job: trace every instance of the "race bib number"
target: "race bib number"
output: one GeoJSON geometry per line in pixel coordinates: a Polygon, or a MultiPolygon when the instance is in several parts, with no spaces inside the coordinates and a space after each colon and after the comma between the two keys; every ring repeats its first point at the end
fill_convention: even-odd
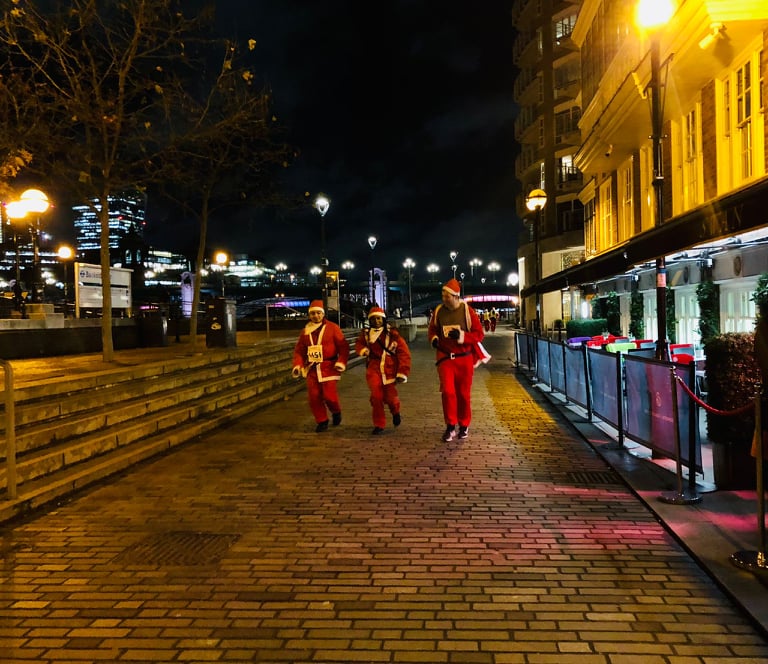
{"type": "Polygon", "coordinates": [[[307,357],[310,363],[318,363],[323,361],[323,352],[322,345],[310,345],[307,350],[307,357]]]}

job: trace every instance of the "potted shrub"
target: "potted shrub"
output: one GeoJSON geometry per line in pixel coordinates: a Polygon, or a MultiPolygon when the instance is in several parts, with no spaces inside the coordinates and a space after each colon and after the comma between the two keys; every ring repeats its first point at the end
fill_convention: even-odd
{"type": "MultiPolygon", "coordinates": [[[[760,375],[754,356],[754,333],[728,333],[715,336],[708,340],[705,346],[706,360],[706,377],[708,388],[708,403],[716,410],[733,411],[752,403],[760,385],[760,375]]],[[[712,447],[715,485],[720,489],[746,489],[755,487],[755,462],[749,453],[754,430],[754,413],[749,411],[743,415],[729,416],[707,412],[707,431],[712,447]]]]}
{"type": "Polygon", "coordinates": [[[644,300],[643,295],[639,290],[637,286],[637,282],[634,282],[632,287],[630,309],[630,317],[629,334],[636,339],[644,339],[644,300]]]}
{"type": "Polygon", "coordinates": [[[702,344],[704,344],[719,333],[719,311],[720,307],[719,294],[719,287],[710,277],[700,282],[697,287],[696,291],[700,314],[699,319],[699,331],[702,344]]]}

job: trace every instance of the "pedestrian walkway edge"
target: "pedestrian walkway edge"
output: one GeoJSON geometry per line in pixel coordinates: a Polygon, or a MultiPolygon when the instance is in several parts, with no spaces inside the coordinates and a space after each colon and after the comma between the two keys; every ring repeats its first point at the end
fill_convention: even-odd
{"type": "Polygon", "coordinates": [[[738,551],[757,549],[759,542],[755,491],[715,491],[704,495],[700,503],[691,505],[671,504],[659,499],[663,493],[677,490],[676,475],[656,464],[633,455],[596,424],[588,420],[583,410],[571,406],[544,386],[536,383],[530,374],[517,367],[516,374],[522,378],[521,383],[533,394],[541,394],[552,408],[618,474],[626,485],[656,517],[665,528],[732,600],[740,606],[758,630],[768,638],[768,576],[753,574],[734,565],[729,556],[738,551]],[[746,512],[753,514],[753,528],[745,530],[742,526],[737,532],[730,528],[738,519],[743,526],[745,501],[748,505],[746,512]],[[733,511],[737,504],[739,509],[739,515],[733,511]]]}

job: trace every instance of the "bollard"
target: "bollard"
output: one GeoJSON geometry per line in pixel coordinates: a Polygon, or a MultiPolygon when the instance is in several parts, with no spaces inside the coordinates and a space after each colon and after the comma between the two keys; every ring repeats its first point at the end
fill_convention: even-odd
{"type": "Polygon", "coordinates": [[[675,440],[675,444],[677,487],[677,491],[664,493],[659,498],[660,501],[670,504],[683,505],[689,505],[701,502],[702,498],[696,491],[695,484],[695,472],[692,466],[694,460],[689,457],[689,486],[687,489],[683,487],[683,481],[681,451],[679,428],[679,419],[677,395],[677,383],[675,371],[675,366],[670,367],[672,403],[674,436],[675,440]]]}
{"type": "Polygon", "coordinates": [[[755,434],[757,438],[756,453],[756,480],[758,531],[758,551],[740,551],[733,553],[730,557],[731,562],[738,567],[762,575],[768,574],[768,560],[766,552],[765,501],[765,491],[763,467],[764,459],[762,424],[762,406],[760,393],[755,398],[755,434]]]}

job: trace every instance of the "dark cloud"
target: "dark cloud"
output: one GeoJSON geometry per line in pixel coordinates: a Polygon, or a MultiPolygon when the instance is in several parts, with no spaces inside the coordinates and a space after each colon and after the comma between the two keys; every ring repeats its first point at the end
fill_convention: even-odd
{"type": "MultiPolygon", "coordinates": [[[[273,89],[278,116],[302,154],[286,175],[285,185],[296,191],[325,192],[332,201],[326,220],[328,252],[332,265],[350,259],[365,267],[370,260],[367,235],[377,235],[376,262],[389,270],[397,270],[406,256],[412,256],[422,269],[430,261],[439,263],[447,275],[449,250],[457,249],[465,261],[474,256],[502,263],[504,270],[512,269],[516,246],[514,203],[514,158],[511,51],[512,47],[511,0],[484,0],[470,4],[453,0],[395,0],[374,4],[353,0],[219,0],[218,18],[222,29],[256,39],[263,76],[273,89]]],[[[316,264],[320,254],[319,216],[308,203],[305,210],[249,212],[218,222],[210,232],[211,241],[248,252],[268,262],[284,261],[293,266],[316,264]]]]}

